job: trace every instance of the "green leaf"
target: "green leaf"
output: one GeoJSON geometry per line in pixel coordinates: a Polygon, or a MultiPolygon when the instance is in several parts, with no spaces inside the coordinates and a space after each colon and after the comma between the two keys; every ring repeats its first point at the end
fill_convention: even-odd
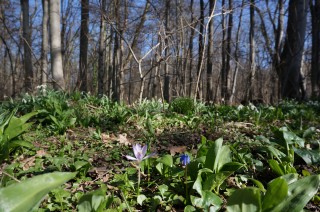
{"type": "Polygon", "coordinates": [[[188,205],[184,208],[184,212],[192,212],[196,211],[196,208],[192,207],[194,206],[188,205]]]}
{"type": "Polygon", "coordinates": [[[28,211],[32,209],[35,205],[39,203],[43,197],[53,189],[62,184],[75,177],[76,173],[60,172],[52,172],[54,173],[45,174],[34,177],[26,180],[19,183],[13,184],[6,187],[0,189],[0,211],[9,211],[13,212],[28,211]]]}
{"type": "Polygon", "coordinates": [[[252,178],[248,178],[264,193],[266,192],[266,190],[261,182],[255,179],[252,178]]]}
{"type": "Polygon", "coordinates": [[[168,186],[163,184],[164,185],[160,185],[158,188],[161,194],[162,198],[164,198],[164,195],[167,190],[168,192],[168,186]]]}
{"type": "Polygon", "coordinates": [[[293,148],[295,153],[301,157],[305,162],[305,163],[309,165],[314,164],[320,164],[320,151],[319,149],[315,150],[303,149],[298,149],[294,147],[293,148]]]}
{"type": "Polygon", "coordinates": [[[78,208],[79,212],[83,212],[92,211],[100,212],[104,211],[104,209],[109,207],[113,201],[113,196],[111,197],[107,197],[106,194],[106,190],[105,186],[102,186],[102,187],[94,191],[83,195],[80,199],[78,204],[78,208]]]}
{"type": "Polygon", "coordinates": [[[163,163],[163,164],[168,166],[171,167],[173,166],[173,159],[171,155],[167,154],[163,156],[158,160],[158,162],[163,163]]]}
{"type": "Polygon", "coordinates": [[[222,138],[218,138],[214,143],[209,149],[206,156],[205,167],[206,168],[208,168],[212,170],[216,173],[218,173],[223,165],[229,162],[231,162],[231,151],[229,147],[227,146],[222,146],[223,140],[222,138]]]}
{"type": "Polygon", "coordinates": [[[276,206],[282,202],[286,197],[288,194],[288,185],[286,181],[280,177],[281,178],[277,178],[271,181],[268,185],[267,191],[263,199],[262,206],[262,210],[265,211],[272,211],[272,208],[276,206]]]}
{"type": "Polygon", "coordinates": [[[316,128],[315,127],[312,127],[308,128],[308,129],[304,131],[303,136],[303,138],[307,138],[312,136],[312,135],[316,133],[316,128]]]}
{"type": "Polygon", "coordinates": [[[219,186],[234,172],[220,172],[216,174],[209,174],[203,185],[203,190],[209,190],[211,191],[212,189],[216,191],[219,186]]]}
{"type": "Polygon", "coordinates": [[[272,160],[268,160],[269,165],[271,168],[273,172],[274,172],[279,176],[281,176],[285,174],[281,167],[280,166],[278,161],[271,159],[272,160]]]}
{"type": "Polygon", "coordinates": [[[256,212],[261,211],[261,202],[260,189],[256,188],[245,188],[243,189],[239,189],[234,192],[233,193],[230,197],[227,202],[227,206],[226,208],[228,212],[237,212],[241,211],[246,212],[244,211],[256,212]]]}
{"type": "Polygon", "coordinates": [[[319,188],[320,184],[320,175],[316,175],[312,176],[309,176],[295,182],[291,184],[289,184],[288,189],[288,195],[280,204],[273,208],[273,211],[288,211],[297,212],[302,210],[311,199],[317,192],[319,188]]]}
{"type": "Polygon", "coordinates": [[[147,198],[146,196],[142,194],[143,195],[139,195],[137,198],[137,201],[139,205],[142,205],[143,203],[147,198]]]}

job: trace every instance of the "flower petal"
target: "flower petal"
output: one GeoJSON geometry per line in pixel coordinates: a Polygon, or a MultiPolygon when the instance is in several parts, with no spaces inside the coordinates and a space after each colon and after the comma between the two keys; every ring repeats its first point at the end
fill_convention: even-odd
{"type": "Polygon", "coordinates": [[[143,158],[144,159],[146,159],[156,155],[156,153],[152,153],[148,155],[143,158]]]}
{"type": "Polygon", "coordinates": [[[185,166],[190,163],[190,159],[189,155],[185,154],[184,154],[180,156],[180,162],[181,162],[183,166],[185,166]]]}
{"type": "Polygon", "coordinates": [[[140,151],[141,153],[141,148],[140,144],[136,144],[134,145],[133,146],[133,151],[136,158],[139,158],[140,154],[141,155],[140,151]]]}
{"type": "Polygon", "coordinates": [[[129,160],[137,161],[137,158],[131,157],[133,156],[126,155],[125,157],[129,160]]]}
{"type": "Polygon", "coordinates": [[[146,154],[147,150],[147,145],[145,145],[144,147],[143,145],[142,152],[142,156],[143,158],[146,154]]]}

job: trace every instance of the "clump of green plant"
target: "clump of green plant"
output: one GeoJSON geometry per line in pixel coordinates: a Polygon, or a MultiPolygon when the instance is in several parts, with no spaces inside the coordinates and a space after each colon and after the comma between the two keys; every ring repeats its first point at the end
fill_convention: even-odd
{"type": "Polygon", "coordinates": [[[195,109],[195,107],[194,100],[190,98],[186,97],[178,97],[171,102],[169,106],[169,110],[173,111],[174,112],[186,115],[192,113],[195,109]]]}

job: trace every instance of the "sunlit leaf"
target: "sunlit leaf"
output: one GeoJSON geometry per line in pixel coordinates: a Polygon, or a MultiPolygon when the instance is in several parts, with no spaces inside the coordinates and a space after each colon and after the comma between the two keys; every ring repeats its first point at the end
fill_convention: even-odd
{"type": "Polygon", "coordinates": [[[239,189],[234,192],[233,193],[227,201],[227,206],[226,208],[228,212],[235,212],[244,211],[242,212],[248,211],[253,212],[257,212],[261,210],[261,200],[260,189],[256,188],[242,188],[244,189],[239,189]]]}
{"type": "Polygon", "coordinates": [[[0,189],[0,211],[9,211],[13,212],[28,211],[38,204],[47,193],[58,186],[75,177],[76,173],[58,172],[53,173],[45,174],[33,177],[19,183],[16,183],[0,189]]]}
{"type": "Polygon", "coordinates": [[[262,206],[263,211],[272,211],[272,208],[279,204],[280,203],[285,199],[288,194],[288,185],[286,181],[284,179],[280,178],[276,178],[268,184],[268,187],[265,195],[263,199],[262,206]]]}

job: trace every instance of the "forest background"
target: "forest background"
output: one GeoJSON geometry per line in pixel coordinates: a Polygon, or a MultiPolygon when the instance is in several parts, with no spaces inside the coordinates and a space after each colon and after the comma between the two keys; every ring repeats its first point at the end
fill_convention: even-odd
{"type": "Polygon", "coordinates": [[[282,99],[291,99],[302,100],[320,97],[320,0],[173,0],[149,0],[145,1],[123,0],[41,0],[0,0],[0,7],[0,89],[0,98],[13,97],[26,92],[33,92],[37,86],[44,85],[69,92],[78,91],[89,92],[93,94],[106,95],[117,101],[129,103],[146,98],[160,98],[168,102],[178,96],[188,96],[209,102],[235,104],[242,102],[256,101],[273,104],[282,99]]]}

